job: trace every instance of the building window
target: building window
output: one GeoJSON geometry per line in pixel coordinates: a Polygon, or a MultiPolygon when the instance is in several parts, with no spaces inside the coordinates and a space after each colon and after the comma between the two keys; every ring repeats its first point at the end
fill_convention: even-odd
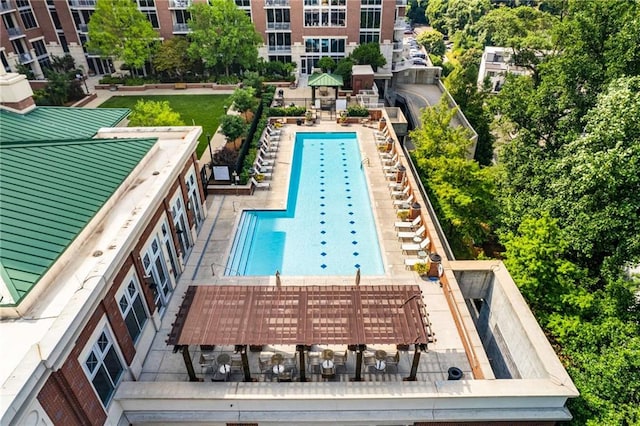
{"type": "Polygon", "coordinates": [[[57,34],[61,45],[63,50],[65,53],[69,53],[70,52],[66,37],[66,35],[62,32],[58,32],[57,34]]]}
{"type": "Polygon", "coordinates": [[[267,9],[267,30],[290,30],[290,9],[267,9]]]}
{"type": "Polygon", "coordinates": [[[309,3],[305,2],[304,15],[304,25],[307,27],[321,26],[320,27],[346,27],[346,7],[344,1],[336,0],[332,0],[331,4],[324,3],[320,6],[316,3],[309,3]]]}
{"type": "Polygon", "coordinates": [[[291,51],[291,33],[268,33],[268,48],[269,52],[274,52],[291,51]]]}
{"type": "Polygon", "coordinates": [[[382,0],[361,0],[361,5],[376,5],[380,6],[382,4],[382,0]]]}
{"type": "Polygon", "coordinates": [[[135,278],[132,278],[127,285],[119,299],[119,306],[124,320],[130,335],[133,341],[136,342],[147,320],[147,316],[139,289],[135,278]]]}
{"type": "Polygon", "coordinates": [[[236,6],[241,7],[250,7],[250,0],[235,0],[235,2],[236,6]]]}
{"type": "Polygon", "coordinates": [[[370,43],[372,42],[379,43],[380,37],[379,31],[372,32],[366,31],[361,31],[360,34],[359,39],[359,43],[361,44],[370,43]]]}
{"type": "Polygon", "coordinates": [[[154,29],[159,29],[159,23],[155,6],[155,0],[137,0],[138,5],[140,10],[147,18],[151,24],[154,29]]]}
{"type": "Polygon", "coordinates": [[[105,407],[110,403],[116,388],[124,372],[124,367],[117,353],[110,332],[105,328],[91,348],[91,350],[84,363],[85,371],[94,388],[100,399],[105,407]]]}
{"type": "Polygon", "coordinates": [[[33,14],[29,0],[16,0],[16,5],[19,11],[25,29],[37,28],[38,26],[37,22],[33,14]]]}
{"type": "Polygon", "coordinates": [[[309,38],[305,40],[305,51],[308,53],[316,53],[320,52],[325,53],[345,53],[345,38],[327,39],[309,38]]]}
{"type": "Polygon", "coordinates": [[[11,72],[11,68],[6,58],[4,50],[3,50],[1,51],[0,52],[0,59],[2,63],[2,65],[6,72],[10,73],[11,72]]]}
{"type": "Polygon", "coordinates": [[[381,18],[381,9],[377,8],[362,8],[361,11],[360,28],[365,29],[380,28],[381,18]]]}
{"type": "Polygon", "coordinates": [[[48,51],[47,53],[46,47],[43,41],[44,40],[36,40],[31,42],[33,48],[35,52],[37,57],[40,57],[46,55],[48,56],[48,51]]]}
{"type": "Polygon", "coordinates": [[[175,13],[175,24],[182,24],[187,25],[188,20],[191,19],[190,14],[188,11],[184,10],[176,10],[175,13]]]}

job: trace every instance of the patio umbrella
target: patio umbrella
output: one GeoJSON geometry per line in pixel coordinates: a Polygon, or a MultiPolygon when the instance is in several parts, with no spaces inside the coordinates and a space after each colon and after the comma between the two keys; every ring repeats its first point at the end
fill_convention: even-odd
{"type": "Polygon", "coordinates": [[[360,268],[357,268],[357,270],[355,280],[355,285],[358,286],[360,285],[360,281],[361,275],[360,268]]]}
{"type": "Polygon", "coordinates": [[[277,270],[275,275],[276,279],[276,286],[279,287],[281,286],[281,282],[280,275],[279,271],[277,270]]]}

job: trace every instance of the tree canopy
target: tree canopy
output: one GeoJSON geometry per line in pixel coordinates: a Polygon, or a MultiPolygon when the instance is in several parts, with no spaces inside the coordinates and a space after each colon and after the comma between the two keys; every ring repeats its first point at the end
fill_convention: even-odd
{"type": "Polygon", "coordinates": [[[371,65],[374,71],[379,67],[386,65],[386,60],[380,51],[380,47],[378,43],[373,42],[362,44],[355,48],[349,57],[358,65],[371,65]]]}
{"type": "Polygon", "coordinates": [[[444,42],[444,36],[441,32],[432,29],[424,31],[417,36],[417,42],[421,44],[426,49],[428,53],[440,56],[444,55],[446,48],[444,42]]]}
{"type": "Polygon", "coordinates": [[[252,87],[248,87],[246,88],[238,88],[234,90],[233,94],[229,97],[229,102],[232,103],[236,111],[240,112],[243,116],[246,122],[247,120],[247,112],[254,109],[257,105],[258,101],[255,96],[256,90],[252,87]]]}
{"type": "Polygon", "coordinates": [[[151,101],[139,100],[133,108],[129,117],[129,126],[134,127],[174,126],[183,126],[185,125],[180,116],[180,114],[172,110],[168,101],[151,101]]]}
{"type": "Polygon", "coordinates": [[[201,58],[207,67],[212,69],[221,66],[228,77],[232,66],[238,66],[245,69],[256,65],[258,56],[257,47],[262,44],[262,39],[255,29],[254,25],[244,11],[238,8],[232,0],[211,0],[210,5],[206,3],[195,3],[190,7],[191,19],[187,22],[191,32],[189,36],[192,42],[188,51],[192,58],[201,58]]]}
{"type": "Polygon", "coordinates": [[[186,38],[177,36],[167,40],[164,40],[154,58],[154,67],[156,71],[167,72],[170,76],[182,79],[187,72],[190,71],[193,65],[193,61],[187,54],[189,43],[186,38]]]}
{"type": "Polygon", "coordinates": [[[91,52],[96,52],[105,57],[110,57],[122,61],[129,66],[135,68],[140,68],[144,66],[145,62],[150,60],[156,48],[157,34],[143,13],[138,10],[136,3],[129,0],[98,0],[95,7],[95,11],[91,16],[88,26],[89,39],[87,43],[87,49],[91,52]]]}

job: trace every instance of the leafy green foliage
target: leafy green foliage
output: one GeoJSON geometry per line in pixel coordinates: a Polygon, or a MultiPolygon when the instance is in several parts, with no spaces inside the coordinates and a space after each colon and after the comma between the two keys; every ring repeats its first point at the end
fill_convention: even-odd
{"type": "Polygon", "coordinates": [[[446,48],[444,42],[444,35],[438,31],[433,29],[425,31],[419,34],[416,40],[426,49],[429,54],[440,56],[440,57],[444,55],[446,48]]]}
{"type": "Polygon", "coordinates": [[[221,123],[220,128],[221,133],[224,134],[228,142],[234,141],[237,139],[246,135],[248,128],[248,126],[243,118],[237,115],[232,115],[228,114],[221,117],[220,122],[221,123]]]}
{"type": "Polygon", "coordinates": [[[410,0],[407,5],[407,9],[406,16],[413,22],[417,24],[427,24],[426,13],[426,6],[429,0],[410,0]]]}
{"type": "Polygon", "coordinates": [[[306,109],[304,106],[297,106],[293,105],[288,107],[280,107],[270,108],[270,112],[269,115],[275,117],[281,117],[285,116],[300,117],[305,115],[306,109]]]}
{"type": "Polygon", "coordinates": [[[425,11],[427,19],[430,25],[435,29],[441,32],[441,33],[448,34],[445,16],[447,9],[448,4],[448,0],[429,0],[426,7],[425,11]]]}
{"type": "Polygon", "coordinates": [[[335,69],[336,65],[336,63],[332,58],[327,56],[324,56],[318,60],[317,66],[321,68],[323,73],[324,72],[330,72],[335,69]]]}
{"type": "Polygon", "coordinates": [[[172,77],[176,77],[181,80],[186,73],[192,68],[193,62],[187,54],[189,43],[187,39],[182,37],[172,37],[174,38],[164,40],[154,58],[154,67],[156,71],[167,72],[172,77]]]}
{"type": "Polygon", "coordinates": [[[351,88],[352,72],[352,68],[355,62],[349,57],[340,60],[337,64],[334,73],[342,76],[345,88],[351,88]]]}
{"type": "Polygon", "coordinates": [[[262,44],[262,39],[255,29],[249,17],[230,0],[210,0],[210,5],[205,3],[194,3],[189,10],[191,15],[188,25],[191,31],[189,35],[191,42],[188,52],[192,58],[201,58],[207,67],[213,69],[219,66],[224,69],[225,75],[229,76],[231,67],[236,66],[246,69],[256,65],[258,56],[257,47],[262,44]]]}
{"type": "Polygon", "coordinates": [[[121,60],[131,67],[140,68],[151,58],[156,48],[157,34],[145,16],[138,9],[136,3],[129,0],[98,0],[88,25],[89,37],[87,44],[88,51],[98,53],[102,56],[109,57],[121,60]]]}
{"type": "Polygon", "coordinates": [[[260,76],[259,72],[253,71],[248,71],[244,73],[242,84],[247,87],[253,89],[255,96],[260,96],[263,90],[263,86],[264,78],[260,76]]]}
{"type": "Polygon", "coordinates": [[[369,112],[369,111],[366,107],[358,105],[349,105],[347,108],[347,115],[351,117],[368,117],[370,113],[369,112]]]}
{"type": "Polygon", "coordinates": [[[243,115],[243,117],[247,122],[247,112],[253,110],[257,105],[258,101],[255,97],[255,90],[252,86],[247,88],[239,88],[235,89],[233,93],[229,98],[229,102],[234,105],[235,110],[239,112],[243,115]]]}
{"type": "Polygon", "coordinates": [[[179,113],[173,111],[167,101],[151,101],[139,100],[134,106],[130,115],[129,116],[129,126],[134,127],[174,126],[183,126],[184,124],[179,113]]]}
{"type": "Polygon", "coordinates": [[[386,58],[381,54],[379,44],[373,42],[360,45],[354,49],[350,56],[354,63],[360,65],[371,65],[374,71],[377,71],[377,68],[386,65],[386,58]]]}
{"type": "Polygon", "coordinates": [[[447,33],[451,35],[458,31],[467,30],[485,14],[491,9],[491,4],[489,0],[447,0],[447,7],[444,19],[447,29],[447,33]]]}

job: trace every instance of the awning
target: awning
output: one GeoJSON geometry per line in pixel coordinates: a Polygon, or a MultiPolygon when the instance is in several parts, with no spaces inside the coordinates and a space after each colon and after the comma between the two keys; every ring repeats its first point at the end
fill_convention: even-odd
{"type": "Polygon", "coordinates": [[[327,86],[330,87],[339,87],[343,86],[343,79],[341,75],[326,73],[317,73],[312,75],[308,79],[308,86],[313,87],[327,86]]]}
{"type": "Polygon", "coordinates": [[[265,345],[269,344],[286,345],[338,344],[427,344],[429,339],[426,323],[426,314],[419,286],[224,286],[213,285],[209,286],[189,286],[167,341],[168,345],[265,345]]]}

